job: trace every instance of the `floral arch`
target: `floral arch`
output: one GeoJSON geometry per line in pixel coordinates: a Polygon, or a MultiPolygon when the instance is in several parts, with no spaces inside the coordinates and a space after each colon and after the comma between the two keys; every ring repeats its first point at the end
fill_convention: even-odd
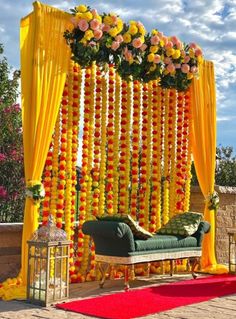
{"type": "MultiPolygon", "coordinates": [[[[72,282],[95,279],[94,250],[89,251],[90,239],[82,234],[81,226],[85,220],[103,214],[128,213],[144,227],[154,232],[172,216],[189,209],[190,187],[191,174],[190,169],[193,155],[201,189],[206,199],[204,218],[212,224],[212,229],[204,241],[202,263],[203,271],[217,273],[226,270],[216,262],[214,248],[215,234],[214,227],[215,219],[214,210],[210,210],[208,198],[214,191],[215,150],[216,136],[216,106],[213,62],[203,60],[201,49],[196,44],[184,45],[177,37],[168,38],[156,30],[147,36],[144,26],[138,21],[125,26],[120,18],[113,14],[107,14],[102,17],[95,11],[81,5],[69,14],[35,1],[34,11],[21,21],[21,42],[22,94],[25,174],[28,188],[40,184],[42,176],[46,192],[41,213],[42,222],[46,224],[49,214],[53,215],[59,228],[64,223],[68,238],[74,241],[74,231],[75,221],[79,224],[76,255],[71,244],[70,275],[72,282]],[[81,188],[78,222],[75,217],[75,199],[76,173],[79,127],[83,127],[82,138],[81,188]]],[[[38,226],[40,208],[27,196],[25,208],[22,244],[22,267],[18,278],[9,279],[0,286],[0,297],[7,299],[25,297],[27,266],[27,256],[26,243],[38,226]]]]}

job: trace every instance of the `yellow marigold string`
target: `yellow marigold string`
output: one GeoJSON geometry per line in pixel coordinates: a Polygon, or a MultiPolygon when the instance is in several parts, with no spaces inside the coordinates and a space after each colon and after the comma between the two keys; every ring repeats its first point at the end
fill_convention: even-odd
{"type": "Polygon", "coordinates": [[[100,179],[99,184],[100,189],[99,206],[99,215],[103,215],[105,212],[105,186],[106,166],[106,142],[107,144],[106,127],[107,107],[107,78],[103,76],[102,79],[102,107],[101,128],[101,152],[100,173],[100,179]]]}
{"type": "Polygon", "coordinates": [[[139,81],[134,81],[133,86],[133,112],[132,116],[133,120],[132,133],[132,152],[131,159],[132,157],[131,176],[131,182],[132,182],[130,210],[132,218],[137,219],[138,201],[137,201],[139,178],[139,151],[140,129],[140,108],[141,90],[141,86],[139,81]]]}
{"type": "Polygon", "coordinates": [[[176,99],[177,99],[176,95],[177,93],[175,89],[170,89],[169,108],[169,117],[168,121],[171,126],[171,132],[168,133],[172,136],[170,136],[169,141],[169,147],[171,147],[170,154],[170,160],[171,164],[170,165],[171,169],[170,174],[170,197],[169,201],[170,213],[170,217],[171,217],[175,214],[176,198],[175,187],[176,189],[176,103],[177,103],[176,99]]]}
{"type": "Polygon", "coordinates": [[[153,96],[152,101],[152,184],[151,203],[150,220],[149,231],[154,232],[161,227],[161,186],[160,188],[161,182],[161,171],[160,148],[161,136],[160,138],[161,133],[160,129],[161,123],[160,124],[161,118],[160,91],[158,87],[158,82],[153,80],[152,85],[152,92],[153,96]]]}
{"type": "Polygon", "coordinates": [[[120,150],[119,169],[120,185],[119,194],[119,213],[123,214],[124,213],[128,213],[125,211],[126,203],[126,191],[127,193],[126,184],[126,167],[127,145],[127,140],[126,142],[127,134],[127,110],[128,98],[127,94],[128,86],[126,81],[122,81],[122,85],[121,94],[122,95],[121,102],[121,106],[122,112],[121,110],[120,132],[120,150]]]}
{"type": "Polygon", "coordinates": [[[151,170],[152,147],[152,96],[152,82],[151,80],[148,84],[148,93],[147,91],[148,97],[147,120],[147,140],[146,161],[146,182],[145,203],[145,228],[149,230],[149,221],[150,215],[149,217],[150,207],[150,196],[151,190],[150,186],[151,170]]]}
{"type": "Polygon", "coordinates": [[[146,218],[145,217],[145,196],[147,188],[146,162],[147,160],[147,149],[148,147],[147,142],[148,120],[148,84],[144,82],[143,86],[142,99],[142,129],[141,134],[142,142],[141,149],[140,174],[140,187],[139,194],[140,192],[139,203],[139,222],[140,226],[144,227],[145,225],[146,218]]]}
{"type": "Polygon", "coordinates": [[[126,128],[126,137],[125,141],[126,147],[126,155],[125,174],[125,186],[126,190],[125,201],[125,211],[128,212],[130,211],[130,185],[131,187],[130,178],[130,160],[131,156],[130,149],[130,132],[131,126],[130,122],[131,106],[132,101],[131,100],[132,89],[132,85],[131,81],[127,83],[127,109],[126,128]]]}
{"type": "Polygon", "coordinates": [[[107,162],[106,191],[107,197],[106,201],[107,205],[107,213],[110,215],[114,214],[113,213],[113,192],[114,178],[113,174],[114,170],[114,110],[115,108],[114,103],[115,81],[115,71],[113,65],[109,65],[109,78],[108,83],[109,81],[108,96],[108,112],[107,135],[107,162]]]}
{"type": "Polygon", "coordinates": [[[169,131],[168,115],[169,113],[169,90],[165,88],[164,93],[164,97],[165,113],[164,134],[164,165],[163,174],[164,172],[163,178],[164,182],[163,183],[163,212],[162,219],[164,224],[168,223],[169,217],[169,177],[170,179],[169,170],[169,137],[168,139],[169,131]]]}
{"type": "Polygon", "coordinates": [[[114,161],[113,181],[114,179],[113,188],[113,212],[115,215],[118,211],[118,204],[119,184],[119,174],[118,170],[119,164],[119,143],[120,123],[120,113],[121,93],[121,79],[118,73],[116,71],[115,76],[115,101],[114,122],[114,139],[113,152],[114,156],[113,163],[114,161]]]}

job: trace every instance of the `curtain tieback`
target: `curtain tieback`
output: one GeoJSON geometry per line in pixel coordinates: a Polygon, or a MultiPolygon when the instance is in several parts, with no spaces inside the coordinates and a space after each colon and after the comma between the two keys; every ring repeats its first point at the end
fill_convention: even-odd
{"type": "Polygon", "coordinates": [[[219,206],[219,196],[217,192],[215,191],[213,191],[213,192],[209,194],[209,195],[205,197],[205,201],[208,205],[208,209],[210,210],[214,210],[216,212],[219,206]]]}
{"type": "Polygon", "coordinates": [[[26,184],[26,189],[25,191],[26,197],[31,199],[36,205],[40,203],[44,198],[45,196],[45,192],[43,184],[38,180],[28,180],[26,184]]]}

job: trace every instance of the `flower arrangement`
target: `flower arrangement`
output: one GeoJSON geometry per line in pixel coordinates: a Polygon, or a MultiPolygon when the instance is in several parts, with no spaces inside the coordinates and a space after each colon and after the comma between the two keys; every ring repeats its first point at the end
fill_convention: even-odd
{"type": "Polygon", "coordinates": [[[182,42],[175,36],[168,37],[154,28],[150,34],[146,32],[144,25],[138,21],[130,21],[129,24],[124,23],[119,16],[113,13],[99,15],[97,11],[85,5],[80,5],[70,10],[73,16],[71,20],[73,26],[73,30],[66,30],[64,36],[71,48],[72,54],[72,59],[78,63],[83,68],[91,66],[94,61],[108,71],[108,65],[112,63],[124,81],[137,80],[144,82],[148,82],[152,80],[160,79],[160,85],[164,88],[174,88],[180,91],[185,91],[189,86],[193,77],[198,76],[198,65],[203,61],[203,54],[201,48],[195,43],[186,44],[182,42]]]}
{"type": "Polygon", "coordinates": [[[213,191],[213,193],[207,196],[206,200],[205,200],[208,204],[208,209],[210,210],[214,210],[216,212],[219,207],[219,196],[217,192],[215,191],[213,191]]]}
{"type": "Polygon", "coordinates": [[[39,203],[40,201],[44,199],[45,195],[45,191],[43,185],[40,181],[31,180],[27,182],[26,191],[25,190],[26,197],[27,197],[33,200],[35,204],[39,203]]]}

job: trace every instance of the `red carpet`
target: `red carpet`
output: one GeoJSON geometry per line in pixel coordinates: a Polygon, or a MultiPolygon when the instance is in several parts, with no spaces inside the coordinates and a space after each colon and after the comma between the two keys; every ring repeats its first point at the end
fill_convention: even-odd
{"type": "Polygon", "coordinates": [[[80,300],[57,305],[58,308],[101,318],[112,319],[129,319],[169,310],[177,307],[184,306],[209,300],[218,297],[230,294],[236,294],[236,275],[216,275],[203,278],[194,279],[153,287],[137,289],[124,292],[87,299],[80,300]]]}

